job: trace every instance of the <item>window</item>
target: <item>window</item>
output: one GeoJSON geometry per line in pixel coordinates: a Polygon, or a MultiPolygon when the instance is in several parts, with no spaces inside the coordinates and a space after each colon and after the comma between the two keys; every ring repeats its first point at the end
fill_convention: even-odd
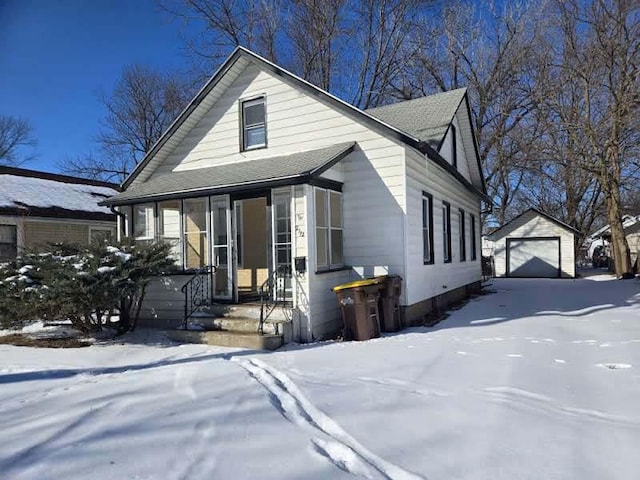
{"type": "Polygon", "coordinates": [[[158,202],[158,221],[159,239],[167,242],[172,245],[171,252],[177,264],[182,264],[182,256],[180,240],[180,200],[158,202]]]}
{"type": "Polygon", "coordinates": [[[316,248],[316,261],[318,269],[327,269],[333,267],[339,267],[343,265],[343,230],[342,207],[342,194],[338,192],[317,188],[315,188],[315,195],[316,248]]]}
{"type": "Polygon", "coordinates": [[[458,213],[459,219],[459,245],[460,261],[466,261],[466,233],[465,218],[465,214],[464,210],[460,209],[458,213]]]}
{"type": "Polygon", "coordinates": [[[114,240],[114,230],[111,228],[89,227],[89,241],[91,244],[96,243],[108,243],[114,240]]]}
{"type": "Polygon", "coordinates": [[[452,164],[456,169],[457,167],[457,145],[456,130],[455,126],[451,123],[451,137],[452,143],[451,150],[452,160],[452,164]]]}
{"type": "Polygon", "coordinates": [[[242,149],[247,150],[264,147],[266,147],[267,140],[266,135],[266,124],[265,97],[262,97],[241,102],[242,142],[242,149]]]}
{"type": "Polygon", "coordinates": [[[236,236],[236,244],[237,266],[239,268],[243,268],[244,252],[243,240],[244,232],[243,205],[241,201],[236,201],[234,207],[235,214],[236,236]]]}
{"type": "Polygon", "coordinates": [[[445,263],[451,263],[451,233],[450,229],[451,225],[450,218],[450,204],[447,202],[443,202],[442,209],[442,220],[443,242],[443,255],[445,263]]]}
{"type": "Polygon", "coordinates": [[[471,250],[471,260],[474,261],[477,259],[477,255],[476,251],[477,247],[475,216],[472,214],[470,214],[470,230],[471,240],[470,244],[471,250]]]}
{"type": "Polygon", "coordinates": [[[185,199],[183,204],[184,242],[184,254],[185,258],[184,265],[185,268],[201,268],[208,265],[207,213],[207,198],[196,198],[194,199],[185,199]]]}
{"type": "Polygon", "coordinates": [[[423,248],[423,260],[424,264],[431,264],[434,262],[433,247],[433,207],[432,202],[433,200],[431,195],[423,191],[422,198],[422,226],[423,248]]]}
{"type": "Polygon", "coordinates": [[[133,210],[133,228],[135,240],[154,240],[155,234],[154,204],[144,204],[134,205],[133,210]]]}
{"type": "Polygon", "coordinates": [[[14,225],[0,225],[0,262],[11,260],[15,260],[17,256],[17,227],[14,225]]]}

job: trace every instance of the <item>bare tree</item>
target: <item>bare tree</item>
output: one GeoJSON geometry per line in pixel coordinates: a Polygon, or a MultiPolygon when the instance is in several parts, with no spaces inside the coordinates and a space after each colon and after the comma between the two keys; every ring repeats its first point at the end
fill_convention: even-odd
{"type": "Polygon", "coordinates": [[[141,65],[133,65],[125,68],[120,79],[111,93],[101,97],[106,112],[97,140],[101,148],[99,153],[65,160],[61,166],[65,171],[79,175],[115,181],[123,181],[141,158],[145,155],[178,115],[185,105],[190,95],[189,89],[185,87],[173,76],[159,72],[141,65]]]}
{"type": "Polygon", "coordinates": [[[622,276],[631,272],[630,254],[622,226],[623,203],[622,196],[626,180],[635,169],[634,162],[639,155],[640,131],[639,113],[640,107],[640,5],[630,0],[594,0],[587,2],[569,0],[553,2],[550,18],[557,19],[555,29],[551,30],[547,42],[548,66],[537,93],[538,107],[544,110],[566,137],[565,144],[573,162],[596,180],[602,192],[612,239],[611,245],[616,275],[622,276]]]}
{"type": "Polygon", "coordinates": [[[7,115],[0,115],[0,165],[16,166],[26,162],[33,158],[33,154],[24,150],[35,146],[35,140],[32,126],[27,120],[7,115]]]}
{"type": "Polygon", "coordinates": [[[159,0],[162,6],[176,18],[183,20],[188,28],[195,24],[203,28],[204,34],[187,42],[202,80],[214,71],[214,65],[235,46],[242,45],[275,62],[314,84],[349,101],[360,108],[374,107],[383,101],[393,80],[402,74],[417,45],[411,41],[411,36],[437,2],[433,0],[265,0],[258,2],[240,2],[229,0],[159,0]]]}
{"type": "Polygon", "coordinates": [[[396,90],[401,96],[412,98],[430,93],[464,87],[469,89],[472,114],[480,149],[479,154],[484,167],[489,195],[495,202],[494,219],[500,226],[514,214],[510,210],[524,178],[523,165],[536,130],[529,120],[532,107],[530,76],[535,66],[534,47],[541,28],[537,7],[533,5],[506,3],[500,6],[492,5],[480,7],[468,2],[459,1],[446,4],[441,12],[424,25],[417,40],[422,48],[396,90]]]}

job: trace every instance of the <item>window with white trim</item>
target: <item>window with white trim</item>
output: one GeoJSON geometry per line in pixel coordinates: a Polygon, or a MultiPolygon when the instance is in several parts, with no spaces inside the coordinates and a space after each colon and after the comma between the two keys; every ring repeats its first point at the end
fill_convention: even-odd
{"type": "Polygon", "coordinates": [[[423,248],[423,264],[431,264],[434,262],[433,247],[433,199],[431,195],[423,191],[422,200],[422,226],[423,248]]]}
{"type": "Polygon", "coordinates": [[[445,263],[450,263],[452,259],[451,256],[451,233],[450,204],[447,202],[443,202],[442,207],[442,221],[443,243],[443,257],[445,263]]]}
{"type": "Polygon", "coordinates": [[[148,204],[138,204],[133,206],[133,223],[134,239],[137,241],[145,241],[154,240],[155,236],[155,218],[154,211],[155,203],[150,203],[148,204]]]}
{"type": "Polygon", "coordinates": [[[342,193],[320,188],[315,188],[314,198],[315,210],[316,238],[316,261],[318,270],[342,267],[344,263],[343,254],[343,229],[342,206],[342,193]]]}
{"type": "Polygon", "coordinates": [[[466,261],[466,232],[465,217],[465,213],[463,209],[459,209],[458,213],[459,229],[459,245],[460,261],[466,261]]]}
{"type": "Polygon", "coordinates": [[[266,124],[265,96],[241,102],[241,114],[242,150],[248,150],[265,147],[267,143],[266,124]]]}
{"type": "Polygon", "coordinates": [[[208,198],[192,198],[183,200],[183,227],[184,249],[184,267],[188,269],[193,268],[202,268],[209,265],[209,250],[207,228],[208,206],[208,198]]]}
{"type": "Polygon", "coordinates": [[[0,225],[0,261],[16,260],[17,255],[17,227],[14,225],[0,225]]]}

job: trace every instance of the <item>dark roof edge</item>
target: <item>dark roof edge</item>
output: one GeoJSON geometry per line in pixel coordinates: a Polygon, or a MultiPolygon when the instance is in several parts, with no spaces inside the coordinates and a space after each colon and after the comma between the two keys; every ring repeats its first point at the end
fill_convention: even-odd
{"type": "Polygon", "coordinates": [[[495,230],[488,235],[488,237],[492,237],[515,221],[529,212],[534,212],[542,216],[548,220],[576,234],[580,234],[579,230],[578,230],[550,215],[534,207],[530,207],[522,212],[511,220],[495,230]]]}
{"type": "MultiPolygon", "coordinates": [[[[468,116],[470,124],[473,144],[476,157],[477,165],[480,176],[482,188],[482,191],[486,193],[486,185],[482,167],[482,163],[480,158],[477,137],[471,111],[470,102],[468,96],[468,89],[465,93],[464,98],[466,104],[468,116]]],[[[491,199],[490,203],[493,205],[493,201],[491,199]]]]}
{"type": "Polygon", "coordinates": [[[52,218],[74,220],[89,220],[98,221],[115,222],[116,218],[115,214],[108,213],[92,212],[66,209],[58,207],[0,207],[0,215],[6,215],[26,217],[33,217],[52,218]]]}
{"type": "Polygon", "coordinates": [[[23,177],[36,178],[55,181],[62,183],[78,184],[103,187],[111,188],[116,190],[120,190],[120,186],[116,183],[102,181],[54,173],[6,166],[0,166],[0,175],[11,175],[23,177]]]}
{"type": "Polygon", "coordinates": [[[467,94],[467,90],[468,89],[464,88],[465,91],[458,104],[455,109],[454,113],[451,119],[449,119],[447,128],[441,140],[439,141],[437,149],[440,150],[448,133],[451,128],[454,119],[460,106],[465,99],[465,98],[467,94]]]}
{"type": "Polygon", "coordinates": [[[203,100],[240,55],[245,55],[265,69],[281,77],[289,79],[307,92],[325,99],[344,111],[356,116],[370,126],[380,129],[386,134],[416,149],[425,154],[452,175],[473,193],[478,195],[484,200],[490,203],[490,199],[486,194],[486,190],[483,179],[481,192],[461,175],[440,156],[427,142],[423,142],[357,108],[301,78],[241,46],[237,46],[229,57],[204,86],[140,162],[122,185],[125,190],[145,166],[149,163],[151,159],[203,100]]]}

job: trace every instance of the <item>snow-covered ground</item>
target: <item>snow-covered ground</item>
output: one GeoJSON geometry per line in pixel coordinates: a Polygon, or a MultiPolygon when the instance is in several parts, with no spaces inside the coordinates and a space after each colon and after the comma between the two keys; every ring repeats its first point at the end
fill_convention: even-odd
{"type": "Polygon", "coordinates": [[[432,329],[414,329],[367,342],[292,346],[272,354],[194,345],[176,345],[166,342],[148,343],[154,336],[141,331],[125,344],[104,344],[82,349],[55,350],[0,346],[0,477],[10,479],[319,479],[351,477],[406,479],[639,479],[640,469],[640,282],[582,280],[496,280],[492,286],[498,293],[477,298],[432,329]]]}

